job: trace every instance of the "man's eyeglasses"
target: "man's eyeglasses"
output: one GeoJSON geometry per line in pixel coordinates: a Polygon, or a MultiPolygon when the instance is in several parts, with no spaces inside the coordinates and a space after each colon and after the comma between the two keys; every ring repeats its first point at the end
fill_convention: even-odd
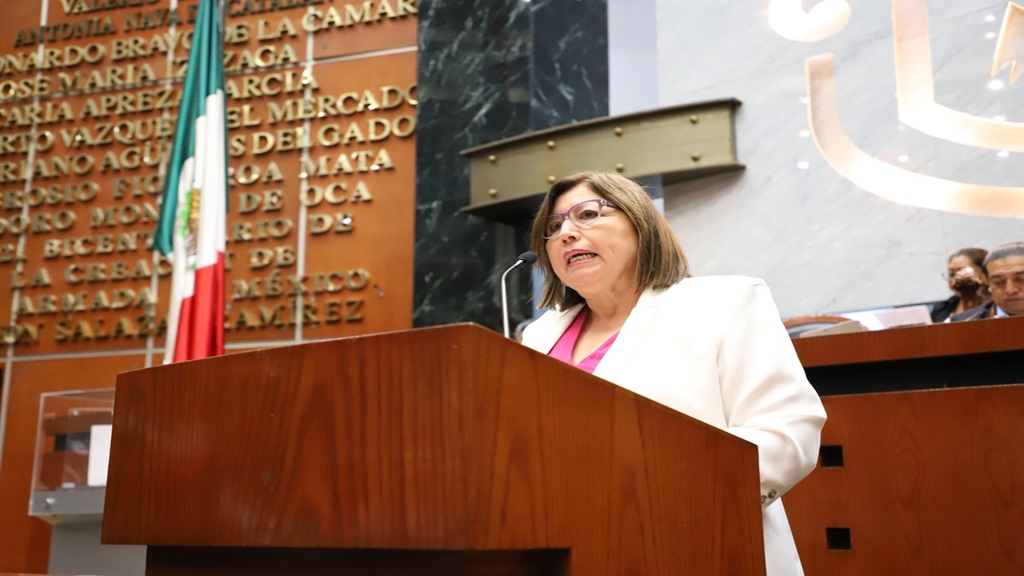
{"type": "Polygon", "coordinates": [[[618,209],[616,205],[604,199],[591,199],[576,204],[563,213],[553,213],[549,216],[544,229],[544,239],[552,239],[560,233],[563,223],[567,218],[576,226],[584,229],[593,226],[599,218],[603,215],[605,208],[618,209]]]}

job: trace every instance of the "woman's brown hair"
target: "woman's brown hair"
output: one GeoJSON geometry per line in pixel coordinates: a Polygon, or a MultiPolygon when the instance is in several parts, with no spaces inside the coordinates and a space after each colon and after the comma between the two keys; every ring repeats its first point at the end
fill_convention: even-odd
{"type": "Polygon", "coordinates": [[[975,266],[984,271],[984,262],[989,253],[987,250],[981,248],[969,247],[957,251],[948,257],[947,262],[951,261],[958,256],[966,256],[975,266]]]}
{"type": "Polygon", "coordinates": [[[539,307],[565,309],[585,301],[575,290],[564,285],[554,273],[546,248],[548,240],[544,238],[546,225],[557,199],[564,193],[580,185],[586,186],[599,196],[613,203],[629,218],[638,234],[639,244],[635,285],[638,291],[666,288],[689,276],[685,254],[677,238],[644,189],[633,180],[614,173],[582,172],[564,178],[554,183],[545,196],[534,221],[531,234],[532,249],[538,256],[538,263],[545,273],[544,293],[539,307]]]}

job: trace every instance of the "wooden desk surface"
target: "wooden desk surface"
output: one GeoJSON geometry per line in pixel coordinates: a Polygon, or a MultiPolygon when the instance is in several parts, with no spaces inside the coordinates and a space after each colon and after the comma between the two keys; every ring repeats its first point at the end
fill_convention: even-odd
{"type": "Polygon", "coordinates": [[[1024,317],[1020,317],[891,329],[880,331],[814,337],[794,340],[794,346],[805,368],[876,362],[919,359],[1024,350],[1024,317]]]}

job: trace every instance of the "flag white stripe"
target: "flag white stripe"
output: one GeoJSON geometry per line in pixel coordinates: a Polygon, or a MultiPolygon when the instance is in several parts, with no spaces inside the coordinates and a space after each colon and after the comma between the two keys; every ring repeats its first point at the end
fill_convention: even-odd
{"type": "Polygon", "coordinates": [[[224,92],[219,91],[206,97],[206,114],[197,118],[195,124],[195,157],[186,159],[182,166],[178,192],[178,207],[176,214],[172,253],[170,257],[173,267],[164,364],[173,362],[175,345],[181,321],[181,306],[183,301],[193,296],[195,292],[195,270],[217,264],[219,255],[224,253],[226,244],[226,225],[224,215],[226,211],[225,177],[226,169],[224,155],[216,152],[220,149],[209,145],[224,142],[224,92]],[[180,221],[180,216],[186,214],[190,191],[197,188],[202,192],[199,207],[199,228],[196,234],[195,255],[190,257],[187,253],[184,235],[179,232],[180,227],[189,223],[180,221]]]}
{"type": "Polygon", "coordinates": [[[226,195],[224,190],[226,169],[224,155],[222,151],[225,139],[224,92],[220,90],[206,98],[206,115],[200,118],[196,132],[198,141],[196,145],[197,163],[197,187],[203,191],[202,200],[200,204],[200,228],[198,232],[197,260],[196,266],[200,268],[216,264],[218,260],[218,255],[225,251],[225,231],[226,195]],[[209,149],[211,143],[218,143],[219,147],[214,150],[209,149]]]}

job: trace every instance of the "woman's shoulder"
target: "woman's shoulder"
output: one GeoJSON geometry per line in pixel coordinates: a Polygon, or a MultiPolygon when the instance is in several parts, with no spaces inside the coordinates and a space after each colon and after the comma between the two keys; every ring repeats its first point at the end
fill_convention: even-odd
{"type": "Polygon", "coordinates": [[[672,308],[691,313],[700,313],[696,309],[715,310],[719,314],[725,309],[741,308],[754,301],[762,300],[765,294],[769,294],[767,286],[762,279],[744,276],[704,276],[687,278],[663,291],[653,291],[647,299],[650,305],[672,308]]]}
{"type": "Polygon", "coordinates": [[[740,276],[703,276],[686,278],[664,290],[648,290],[637,305],[659,307],[665,310],[676,310],[688,314],[700,314],[704,311],[715,311],[720,314],[723,309],[741,306],[755,299],[760,294],[760,290],[767,290],[765,282],[759,278],[740,276]]]}
{"type": "Polygon", "coordinates": [[[733,275],[724,275],[720,276],[707,276],[689,277],[670,287],[667,292],[678,294],[684,294],[688,296],[699,295],[703,297],[733,297],[756,288],[766,287],[765,281],[759,278],[733,275]]]}
{"type": "Polygon", "coordinates": [[[737,276],[706,276],[685,279],[651,300],[651,305],[659,308],[665,317],[681,321],[693,322],[706,328],[710,326],[725,326],[737,319],[750,322],[760,319],[778,321],[779,312],[769,289],[764,280],[755,277],[737,276]]]}
{"type": "Polygon", "coordinates": [[[748,316],[752,313],[775,308],[764,281],[758,278],[739,276],[704,276],[685,279],[665,290],[648,291],[637,305],[653,312],[659,324],[686,326],[701,331],[706,337],[723,330],[735,318],[748,316]]]}

